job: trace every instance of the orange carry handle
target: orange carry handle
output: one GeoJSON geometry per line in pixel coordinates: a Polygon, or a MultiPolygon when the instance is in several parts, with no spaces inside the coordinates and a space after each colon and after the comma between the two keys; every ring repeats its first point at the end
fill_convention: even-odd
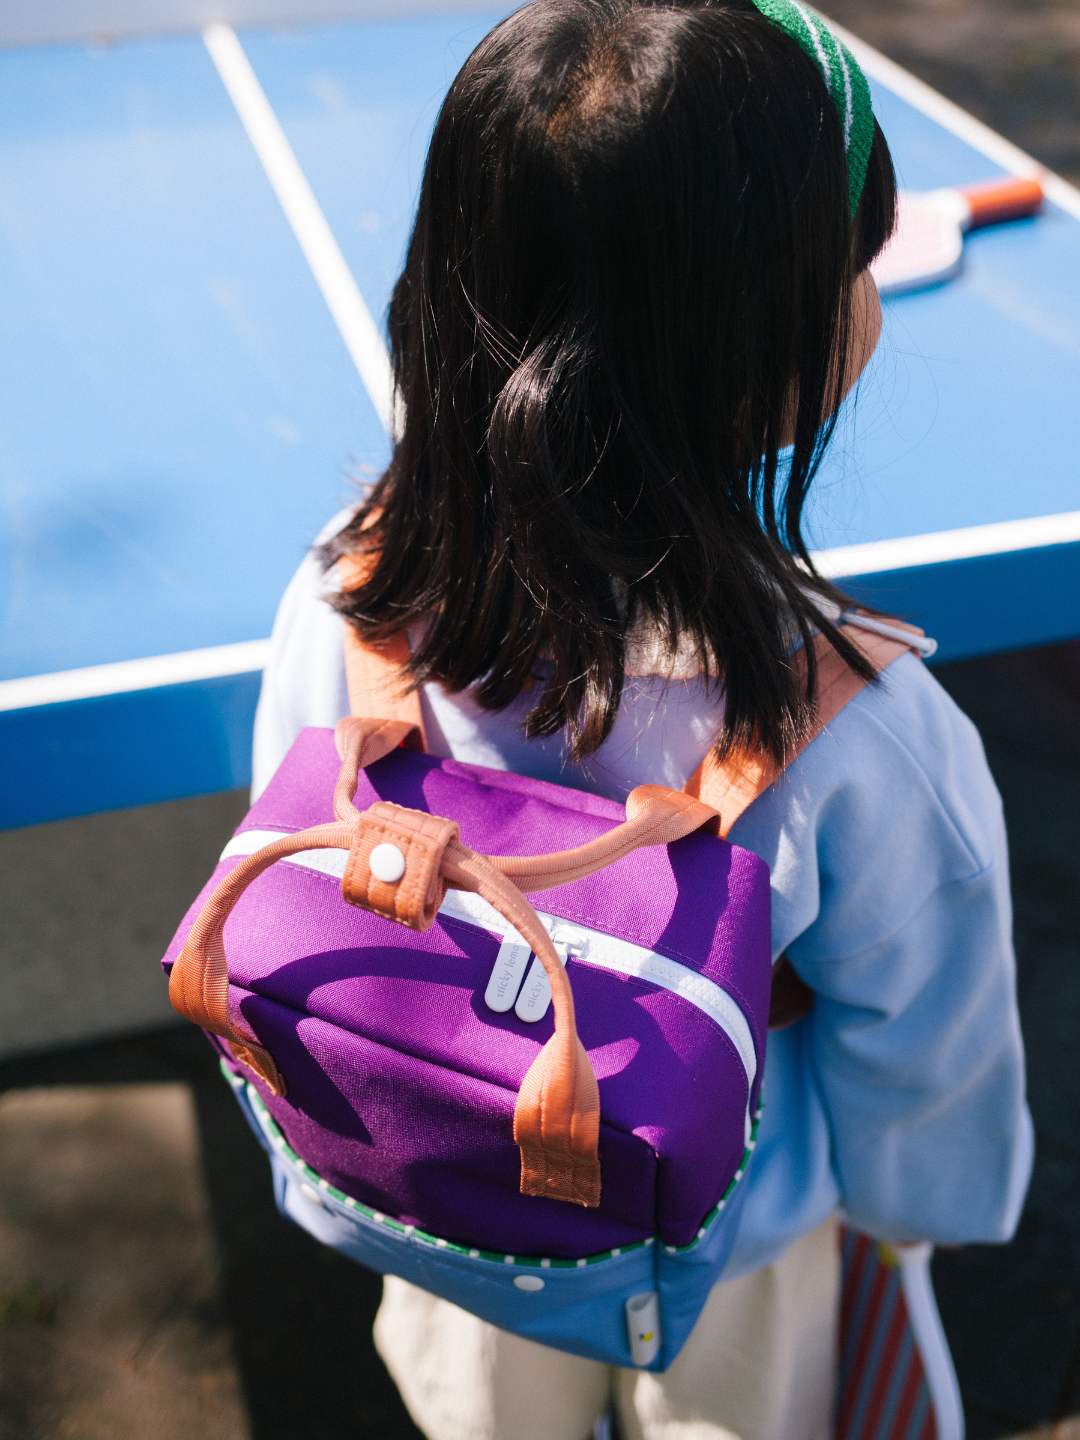
{"type": "Polygon", "coordinates": [[[417,728],[407,720],[351,717],[341,720],[334,733],[342,765],[334,797],[336,821],[281,837],[241,861],[217,886],[190,931],[170,976],[170,1000],[180,1014],[227,1040],[236,1059],[250,1068],[280,1097],[287,1085],[272,1056],[229,1010],[229,977],[223,934],[226,921],[249,883],[276,861],[312,849],[341,848],[350,851],[341,887],[345,901],[422,932],[430,927],[449,887],[481,895],[536,953],[551,985],[555,1029],[522,1080],[514,1112],[514,1137],[521,1154],[520,1193],[596,1207],[602,1187],[598,1154],[600,1103],[596,1074],[578,1035],[570,980],[547,932],[523,892],[557,886],[598,871],[638,847],[671,843],[703,827],[716,831],[720,815],[701,800],[658,786],[638,786],[627,799],[627,820],[596,839],[571,850],[533,857],[487,857],[461,844],[457,823],[381,800],[360,813],[354,803],[361,768],[418,739],[417,728]],[[371,862],[375,848],[394,849],[401,866],[395,878],[380,878],[371,862]]]}

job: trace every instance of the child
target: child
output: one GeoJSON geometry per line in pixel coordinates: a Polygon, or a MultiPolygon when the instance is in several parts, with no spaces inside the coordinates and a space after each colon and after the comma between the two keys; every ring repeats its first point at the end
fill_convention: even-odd
{"type": "MultiPolygon", "coordinates": [[[[864,679],[870,674],[840,618],[845,597],[815,575],[799,528],[802,506],[840,403],[877,344],[881,312],[867,267],[892,228],[892,165],[859,71],[817,20],[783,0],[534,0],[483,40],[453,84],[435,129],[405,269],[393,295],[389,326],[405,424],[388,470],[356,514],[336,520],[290,586],[279,614],[256,727],[255,790],[262,788],[302,725],[332,725],[346,712],[342,623],[372,642],[407,633],[430,751],[622,797],[642,781],[681,788],[712,746],[788,759],[812,724],[817,632],[864,679]],[[363,584],[328,596],[341,556],[366,556],[363,584]],[[790,661],[807,646],[808,691],[790,661]]],[[[1015,1000],[1002,810],[976,732],[911,652],[866,686],[736,823],[730,837],[771,865],[774,959],[784,953],[816,998],[810,1015],[769,1039],[762,1124],[736,1248],[687,1345],[665,1375],[618,1371],[510,1336],[391,1277],[376,1327],[377,1343],[419,1426],[435,1440],[582,1440],[613,1399],[626,1440],[823,1440],[830,1430],[838,1287],[835,1212],[892,1241],[1004,1241],[1016,1226],[1033,1150],[1015,1000]]]]}

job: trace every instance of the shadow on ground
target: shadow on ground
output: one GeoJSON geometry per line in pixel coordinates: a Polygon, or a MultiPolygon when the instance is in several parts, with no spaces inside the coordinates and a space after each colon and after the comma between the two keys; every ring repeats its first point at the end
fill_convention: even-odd
{"type": "Polygon", "coordinates": [[[0,1440],[36,1440],[68,1435],[84,1440],[153,1434],[156,1440],[239,1440],[247,1431],[242,1412],[246,1404],[253,1440],[410,1440],[417,1435],[370,1340],[382,1280],[316,1243],[278,1215],[273,1201],[268,1163],[221,1078],[215,1055],[200,1033],[186,1026],[0,1065],[0,1091],[14,1091],[0,1107],[0,1141],[14,1128],[26,1137],[25,1153],[0,1187],[0,1249],[6,1262],[13,1227],[36,1202],[41,1189],[53,1193],[56,1215],[37,1216],[36,1252],[18,1246],[24,1274],[0,1279],[0,1440]],[[193,1102],[200,1155],[177,1164],[185,1116],[173,1112],[193,1102]],[[138,1085],[147,1089],[159,1123],[151,1129],[139,1124],[138,1085]],[[42,1154],[59,1140],[65,1152],[43,1166],[42,1154]],[[21,1127],[9,1121],[12,1102],[28,1112],[21,1127]],[[133,1124],[117,1123],[116,1107],[135,1114],[133,1124]],[[42,1169],[58,1172],[51,1186],[39,1180],[42,1169]],[[132,1282],[132,1271],[148,1274],[149,1286],[132,1282]],[[71,1144],[80,1128],[89,1144],[71,1144]],[[211,1224],[200,1213],[205,1192],[211,1224]],[[178,1224],[187,1243],[175,1243],[178,1224]],[[156,1257],[144,1255],[156,1239],[156,1257]]]}
{"type": "Polygon", "coordinates": [[[200,1178],[191,1092],[185,1083],[141,1083],[124,1086],[81,1085],[15,1090],[0,1101],[0,1369],[0,1434],[7,1440],[49,1435],[101,1440],[117,1435],[202,1436],[206,1440],[240,1440],[247,1428],[231,1352],[231,1338],[220,1302],[217,1259],[200,1178]]]}

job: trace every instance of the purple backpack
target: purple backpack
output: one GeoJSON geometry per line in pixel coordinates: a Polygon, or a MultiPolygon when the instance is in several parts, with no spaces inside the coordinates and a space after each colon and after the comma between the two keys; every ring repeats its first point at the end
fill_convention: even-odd
{"type": "Polygon", "coordinates": [[[173,1004],[212,1033],[229,1080],[273,1163],[279,1207],[320,1239],[376,1270],[399,1274],[502,1327],[610,1364],[667,1367],[686,1338],[732,1246],[758,1104],[771,982],[769,875],[764,861],[700,828],[718,823],[715,811],[681,793],[641,786],[623,807],[580,791],[426,755],[400,746],[409,725],[351,720],[339,724],[343,766],[331,730],[305,729],[228,846],[165,956],[173,1004]]]}
{"type": "MultiPolygon", "coordinates": [[[[390,704],[384,682],[403,657],[365,649],[347,628],[347,665],[354,712],[370,697],[400,720],[343,720],[334,731],[304,729],[228,846],[165,956],[174,1007],[208,1031],[236,1097],[271,1160],[279,1209],[322,1241],[378,1272],[397,1274],[504,1329],[601,1362],[665,1370],[685,1342],[733,1246],[756,1129],[771,994],[792,1019],[805,1012],[807,996],[775,984],[771,964],[769,867],[755,855],[720,838],[720,806],[726,830],[777,774],[757,757],[737,757],[723,768],[709,756],[683,793],[642,785],[623,806],[574,789],[418,753],[417,699],[390,704]]],[[[819,650],[818,731],[863,684],[825,647],[819,650]]],[[[908,648],[899,640],[870,635],[858,644],[877,670],[908,648]]]]}

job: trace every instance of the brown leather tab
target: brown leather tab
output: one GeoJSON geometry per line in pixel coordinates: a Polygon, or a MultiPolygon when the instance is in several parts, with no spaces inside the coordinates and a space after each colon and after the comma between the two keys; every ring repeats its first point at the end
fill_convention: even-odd
{"type": "Polygon", "coordinates": [[[459,839],[459,826],[454,822],[381,800],[360,815],[341,886],[343,898],[349,903],[419,931],[430,929],[448,887],[440,871],[448,847],[459,839]],[[371,851],[383,844],[394,847],[403,859],[404,871],[399,879],[391,882],[378,879],[371,871],[371,851]]]}
{"type": "Polygon", "coordinates": [[[514,1114],[514,1137],[521,1154],[520,1193],[564,1200],[594,1209],[600,1203],[601,1179],[598,1152],[600,1105],[598,1087],[592,1065],[575,1031],[572,1037],[557,1033],[544,1047],[522,1081],[514,1114]]]}
{"type": "Polygon", "coordinates": [[[273,1093],[283,1097],[287,1092],[286,1083],[272,1058],[264,1048],[255,1044],[243,1044],[238,1041],[228,1041],[228,1048],[238,1062],[250,1069],[266,1083],[273,1093]]]}

